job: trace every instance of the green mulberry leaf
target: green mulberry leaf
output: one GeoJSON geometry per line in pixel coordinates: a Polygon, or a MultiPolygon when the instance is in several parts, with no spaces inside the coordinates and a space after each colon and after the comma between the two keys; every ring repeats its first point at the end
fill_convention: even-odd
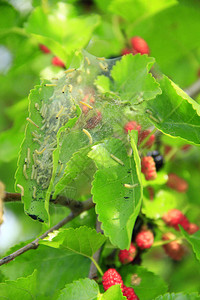
{"type": "Polygon", "coordinates": [[[128,298],[124,296],[123,296],[121,287],[118,283],[118,285],[111,286],[104,294],[99,296],[98,300],[125,300],[128,298]]]}
{"type": "Polygon", "coordinates": [[[83,279],[78,280],[80,281],[74,281],[73,283],[69,284],[66,285],[64,289],[60,292],[60,294],[57,299],[58,300],[78,300],[76,299],[83,300],[96,300],[99,293],[99,287],[97,283],[93,280],[91,280],[87,278],[83,279]]]}
{"type": "Polygon", "coordinates": [[[15,281],[7,281],[7,279],[4,283],[0,283],[0,299],[17,299],[15,300],[25,299],[29,300],[36,299],[37,291],[36,278],[37,280],[37,271],[35,270],[32,274],[26,277],[23,277],[19,278],[15,281]]]}
{"type": "Polygon", "coordinates": [[[162,90],[162,94],[157,96],[156,98],[152,100],[147,102],[146,107],[146,112],[149,118],[159,130],[174,137],[180,137],[190,143],[200,145],[200,106],[175,84],[165,76],[159,82],[162,90]]]}
{"type": "Polygon", "coordinates": [[[200,299],[200,295],[199,295],[196,293],[187,294],[181,293],[176,293],[178,294],[173,293],[171,294],[167,293],[167,294],[156,297],[155,300],[198,300],[200,299]]]}
{"type": "Polygon", "coordinates": [[[83,16],[77,17],[74,7],[70,5],[65,3],[59,2],[46,12],[39,6],[34,9],[27,22],[26,27],[27,32],[32,34],[40,43],[44,44],[55,54],[61,59],[65,62],[67,62],[67,58],[69,58],[72,51],[83,48],[89,42],[91,35],[93,31],[99,23],[100,19],[98,15],[92,14],[87,16],[83,16]],[[84,35],[80,34],[80,27],[84,35]]]}
{"type": "MultiPolygon", "coordinates": [[[[18,161],[18,168],[16,174],[16,190],[21,189],[22,201],[24,202],[25,212],[31,216],[32,218],[47,222],[48,220],[48,209],[49,193],[47,198],[46,193],[51,180],[53,168],[53,152],[57,146],[57,142],[56,135],[61,131],[58,131],[72,127],[78,118],[80,114],[70,94],[63,94],[61,91],[63,87],[65,80],[63,77],[55,88],[44,84],[32,90],[29,97],[29,121],[26,128],[24,141],[22,143],[20,155],[18,161]],[[63,114],[60,118],[59,113],[63,109],[63,114]]],[[[57,164],[54,161],[54,170],[57,164]]]]}
{"type": "Polygon", "coordinates": [[[106,240],[106,237],[100,233],[97,233],[96,230],[85,226],[81,226],[81,227],[75,229],[73,228],[61,229],[56,236],[49,241],[47,240],[41,241],[41,243],[57,248],[61,247],[62,248],[68,249],[74,252],[84,256],[89,257],[91,258],[95,252],[99,249],[106,240]]]}
{"type": "Polygon", "coordinates": [[[138,215],[140,208],[142,196],[141,180],[140,175],[140,161],[133,138],[131,140],[133,151],[133,155],[129,158],[125,147],[119,139],[112,139],[101,144],[94,146],[89,155],[96,163],[98,170],[95,175],[92,188],[93,200],[96,204],[96,211],[102,224],[105,235],[109,237],[112,243],[122,249],[129,248],[131,240],[133,226],[138,215]]]}
{"type": "Polygon", "coordinates": [[[120,285],[115,285],[109,288],[104,294],[100,294],[99,287],[97,283],[93,280],[91,280],[87,278],[84,279],[81,279],[70,284],[67,284],[63,290],[61,290],[60,294],[57,299],[58,300],[110,300],[124,300],[128,299],[124,296],[123,297],[122,291],[120,287],[120,285]]]}
{"type": "MultiPolygon", "coordinates": [[[[3,274],[10,280],[16,280],[20,277],[25,277],[31,274],[37,268],[37,278],[36,282],[38,299],[44,295],[49,299],[53,299],[60,289],[63,289],[67,283],[71,283],[72,281],[87,277],[89,272],[91,261],[87,258],[65,249],[58,249],[42,245],[40,245],[38,249],[33,251],[28,251],[23,254],[19,256],[13,261],[0,267],[3,274]]],[[[10,249],[7,255],[16,251],[20,248],[25,246],[28,242],[24,242],[17,245],[10,249]]]]}
{"type": "Polygon", "coordinates": [[[159,85],[149,72],[151,68],[155,61],[154,58],[149,57],[146,55],[141,55],[139,54],[134,56],[132,54],[123,56],[120,60],[117,60],[111,71],[112,81],[107,78],[103,75],[98,77],[95,83],[99,90],[103,93],[114,93],[116,98],[117,96],[120,103],[127,102],[132,105],[136,104],[137,105],[144,101],[149,100],[155,98],[159,94],[161,94],[161,90],[159,87],[159,85]]]}
{"type": "Polygon", "coordinates": [[[127,265],[129,266],[124,266],[120,269],[120,273],[122,277],[124,284],[133,288],[136,294],[139,298],[140,299],[147,300],[151,300],[155,297],[162,293],[165,293],[167,290],[167,285],[162,278],[161,278],[157,275],[149,271],[143,267],[135,265],[136,266],[127,265]]]}
{"type": "Polygon", "coordinates": [[[200,230],[199,230],[195,233],[191,235],[190,235],[180,226],[181,231],[184,236],[191,245],[195,254],[196,254],[197,259],[200,261],[200,230]]]}

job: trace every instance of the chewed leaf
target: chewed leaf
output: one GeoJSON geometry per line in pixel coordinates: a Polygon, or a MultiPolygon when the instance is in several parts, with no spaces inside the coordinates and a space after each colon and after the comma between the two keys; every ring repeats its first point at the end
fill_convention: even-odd
{"type": "MultiPolygon", "coordinates": [[[[29,114],[27,127],[18,162],[18,168],[16,174],[16,190],[21,192],[26,213],[35,219],[47,222],[49,217],[48,213],[49,199],[52,194],[57,195],[65,190],[65,196],[70,197],[65,185],[74,190],[83,188],[85,180],[81,174],[89,173],[89,187],[91,187],[92,177],[95,169],[93,164],[91,171],[86,169],[86,165],[90,160],[87,156],[84,147],[97,144],[104,139],[117,134],[121,129],[126,118],[126,106],[123,101],[131,101],[127,105],[131,106],[140,93],[144,92],[142,97],[147,100],[159,93],[159,86],[148,72],[153,60],[145,56],[127,57],[109,60],[92,56],[84,51],[75,57],[71,67],[62,73],[61,77],[36,87],[31,93],[29,99],[29,114]],[[135,68],[130,77],[132,81],[127,84],[125,80],[125,74],[130,71],[130,65],[135,68]],[[143,84],[133,92],[132,84],[137,86],[137,77],[139,73],[143,84]],[[86,157],[86,164],[80,157],[86,157]],[[78,163],[78,171],[75,167],[75,162],[78,163]],[[104,90],[98,88],[104,84],[104,90]],[[113,76],[114,82],[109,79],[113,76]],[[78,182],[83,182],[81,187],[78,182]],[[67,174],[74,174],[72,177],[67,174]],[[122,73],[120,78],[120,68],[122,73]],[[77,152],[77,156],[72,156],[77,152]]],[[[76,195],[76,200],[79,196],[85,193],[80,190],[76,195]]],[[[87,188],[86,194],[90,194],[87,188]]]]}
{"type": "Polygon", "coordinates": [[[72,157],[68,162],[67,164],[62,178],[59,180],[54,189],[54,193],[53,198],[60,194],[61,195],[68,196],[69,198],[69,191],[74,189],[73,199],[77,199],[79,196],[81,192],[86,191],[87,187],[91,188],[90,184],[92,180],[94,174],[96,170],[95,166],[93,162],[87,155],[90,150],[91,150],[91,146],[87,146],[74,153],[72,157]],[[76,185],[74,188],[74,183],[76,180],[76,185]]]}
{"type": "Polygon", "coordinates": [[[60,230],[58,234],[50,241],[41,241],[43,244],[57,248],[61,247],[62,248],[68,249],[81,255],[88,257],[92,257],[95,252],[99,249],[106,240],[106,237],[100,233],[97,233],[96,230],[85,226],[80,227],[75,229],[73,228],[64,229],[60,230]]]}
{"type": "Polygon", "coordinates": [[[141,203],[142,194],[141,181],[139,175],[139,158],[134,148],[134,155],[130,157],[127,155],[126,148],[119,139],[112,139],[94,147],[93,150],[88,154],[96,163],[98,170],[95,175],[92,191],[93,199],[96,204],[96,211],[99,216],[99,219],[102,223],[102,227],[106,236],[108,236],[113,244],[123,249],[129,247],[134,223],[138,215],[141,203]]]}
{"type": "Polygon", "coordinates": [[[61,127],[65,125],[68,129],[75,124],[68,121],[78,117],[77,112],[77,108],[72,97],[69,93],[65,95],[61,92],[63,83],[58,84],[44,84],[42,86],[38,86],[33,90],[31,92],[29,99],[29,118],[27,118],[28,123],[26,129],[25,138],[22,145],[20,156],[18,162],[18,168],[16,174],[16,187],[21,188],[22,200],[24,203],[26,213],[30,215],[33,219],[37,219],[41,221],[48,221],[48,198],[45,202],[47,188],[48,189],[52,174],[53,164],[53,151],[56,149],[57,145],[56,135],[61,127]],[[57,87],[53,90],[54,85],[57,87]]]}
{"type": "MultiPolygon", "coordinates": [[[[46,196],[46,202],[48,202],[55,184],[55,180],[57,182],[62,177],[63,173],[62,171],[65,164],[67,160],[71,155],[70,151],[68,150],[71,148],[72,151],[73,147],[70,147],[67,149],[62,149],[63,143],[65,146],[65,136],[69,137],[68,135],[69,129],[73,127],[80,116],[81,112],[81,111],[78,105],[77,108],[77,117],[75,117],[69,120],[66,125],[60,128],[57,135],[57,147],[53,152],[53,165],[52,176],[48,189],[46,196]],[[62,150],[63,150],[64,155],[60,155],[62,150]],[[68,156],[66,153],[67,151],[69,154],[68,156]]],[[[70,138],[66,139],[70,142],[70,138]]]]}
{"type": "MultiPolygon", "coordinates": [[[[95,56],[90,59],[83,55],[79,69],[71,68],[63,73],[63,76],[41,85],[32,90],[29,97],[29,115],[24,139],[21,148],[16,175],[16,190],[21,192],[26,212],[34,219],[47,222],[48,220],[48,210],[49,198],[54,185],[54,181],[58,182],[62,176],[65,168],[66,163],[72,155],[74,151],[69,151],[64,147],[66,138],[70,142],[69,132],[73,128],[81,114],[81,106],[83,114],[80,121],[75,130],[80,132],[84,127],[88,136],[85,136],[85,141],[91,142],[88,137],[92,137],[87,129],[93,130],[95,137],[98,141],[98,131],[95,127],[101,126],[101,112],[95,108],[96,93],[93,87],[93,81],[96,76],[104,72],[95,56]],[[61,151],[68,151],[70,155],[63,155],[61,151]],[[93,64],[90,63],[93,58],[93,64]]],[[[75,149],[68,143],[71,150],[77,150],[85,145],[78,145],[75,149]]]]}

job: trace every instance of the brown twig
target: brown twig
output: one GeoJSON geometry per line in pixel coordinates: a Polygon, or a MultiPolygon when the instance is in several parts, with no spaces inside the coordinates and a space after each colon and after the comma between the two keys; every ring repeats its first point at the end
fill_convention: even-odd
{"type": "Polygon", "coordinates": [[[0,180],[0,226],[3,222],[3,201],[5,197],[5,186],[0,180]]]}
{"type": "Polygon", "coordinates": [[[94,207],[94,204],[91,198],[83,202],[79,202],[82,204],[77,209],[75,213],[75,211],[71,211],[71,213],[65,218],[44,233],[33,241],[23,247],[19,249],[13,253],[5,257],[0,260],[0,266],[11,261],[17,257],[18,256],[24,253],[29,250],[33,249],[37,249],[39,245],[39,242],[42,238],[43,240],[47,235],[55,230],[57,230],[62,227],[67,223],[79,215],[84,211],[86,211],[94,207]]]}
{"type": "Polygon", "coordinates": [[[57,196],[56,199],[52,199],[51,197],[50,202],[50,203],[57,204],[68,207],[72,211],[76,211],[80,209],[81,209],[82,205],[83,202],[78,201],[71,199],[68,198],[64,196],[57,196]]]}
{"type": "MultiPolygon", "coordinates": [[[[87,276],[91,279],[93,279],[97,278],[97,269],[94,263],[92,262],[90,266],[89,275],[87,276]]],[[[99,260],[100,255],[101,251],[101,248],[99,248],[95,253],[93,256],[93,258],[97,263],[99,260]]],[[[99,220],[97,218],[96,225],[96,231],[98,232],[102,232],[101,227],[101,222],[97,221],[99,220]]]]}
{"type": "Polygon", "coordinates": [[[4,202],[12,202],[21,201],[21,194],[19,193],[13,193],[5,192],[5,195],[4,202]]]}
{"type": "Polygon", "coordinates": [[[186,89],[185,90],[185,91],[189,96],[193,98],[199,94],[200,92],[200,79],[199,79],[190,86],[186,89]]]}
{"type": "MultiPolygon", "coordinates": [[[[57,204],[61,204],[59,205],[65,206],[69,208],[73,211],[78,211],[76,210],[81,209],[82,205],[83,202],[72,200],[74,199],[70,199],[64,196],[57,196],[56,199],[54,199],[50,198],[50,203],[57,204]]],[[[21,201],[21,194],[19,193],[13,193],[5,192],[5,195],[4,202],[16,202],[21,201]]]]}

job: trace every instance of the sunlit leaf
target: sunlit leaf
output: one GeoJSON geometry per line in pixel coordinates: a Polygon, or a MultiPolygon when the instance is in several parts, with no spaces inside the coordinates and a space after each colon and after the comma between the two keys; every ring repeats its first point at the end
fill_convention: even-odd
{"type": "Polygon", "coordinates": [[[151,300],[158,295],[167,291],[167,286],[163,279],[161,278],[157,275],[149,271],[143,267],[135,265],[136,266],[134,266],[129,265],[125,267],[125,266],[120,269],[120,273],[122,276],[123,281],[126,286],[131,286],[134,290],[139,299],[147,300],[151,300]]]}
{"type": "Polygon", "coordinates": [[[70,250],[81,255],[89,257],[92,257],[94,253],[98,250],[105,241],[106,237],[100,233],[97,233],[96,230],[85,226],[80,227],[75,229],[73,228],[64,229],[60,230],[58,234],[50,241],[41,241],[41,243],[43,243],[52,247],[59,248],[59,247],[70,250]]]}
{"type": "Polygon", "coordinates": [[[91,280],[87,278],[83,279],[81,279],[65,286],[65,287],[61,292],[57,299],[58,300],[78,300],[76,299],[83,300],[96,300],[99,293],[99,288],[97,283],[93,280],[91,280]]]}
{"type": "MultiPolygon", "coordinates": [[[[88,154],[96,163],[98,170],[95,175],[92,191],[93,199],[96,204],[96,211],[99,215],[99,219],[102,223],[102,227],[106,236],[109,236],[112,243],[120,248],[129,248],[133,226],[139,212],[141,202],[142,192],[141,187],[139,159],[136,148],[133,145],[133,156],[129,157],[128,156],[125,148],[121,141],[116,139],[112,139],[102,144],[93,147],[93,150],[88,154]],[[126,188],[124,184],[130,185],[130,188],[126,188]]],[[[132,141],[132,146],[134,142],[132,141]]]]}
{"type": "Polygon", "coordinates": [[[147,115],[157,128],[167,134],[171,135],[175,137],[180,137],[188,142],[195,144],[200,144],[200,106],[193,100],[182,90],[179,87],[166,77],[164,76],[160,83],[162,90],[162,94],[157,96],[156,99],[147,102],[146,109],[147,115]]]}

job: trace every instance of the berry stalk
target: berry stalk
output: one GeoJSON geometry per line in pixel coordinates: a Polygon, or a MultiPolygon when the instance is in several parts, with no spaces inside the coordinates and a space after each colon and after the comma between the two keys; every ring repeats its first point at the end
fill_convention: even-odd
{"type": "Polygon", "coordinates": [[[141,150],[150,138],[150,137],[156,133],[157,129],[158,128],[154,128],[142,141],[138,147],[139,150],[141,150]]]}
{"type": "Polygon", "coordinates": [[[94,264],[99,272],[101,276],[103,276],[103,272],[100,267],[99,265],[93,257],[90,257],[91,260],[94,264]]]}

